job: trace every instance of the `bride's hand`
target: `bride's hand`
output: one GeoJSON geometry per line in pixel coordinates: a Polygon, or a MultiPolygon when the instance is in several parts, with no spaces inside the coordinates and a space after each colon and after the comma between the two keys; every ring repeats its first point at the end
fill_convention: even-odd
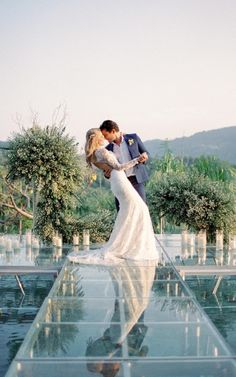
{"type": "Polygon", "coordinates": [[[111,167],[107,166],[107,167],[103,169],[104,175],[106,178],[110,178],[111,173],[112,169],[111,167]]]}

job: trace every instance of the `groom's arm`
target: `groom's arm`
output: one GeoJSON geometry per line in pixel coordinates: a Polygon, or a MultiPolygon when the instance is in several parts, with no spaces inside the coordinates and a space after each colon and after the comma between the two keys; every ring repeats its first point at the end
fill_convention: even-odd
{"type": "Polygon", "coordinates": [[[142,161],[140,162],[145,162],[147,161],[149,157],[149,153],[143,143],[139,136],[136,134],[137,141],[138,145],[138,147],[140,154],[144,154],[143,157],[142,161]]]}

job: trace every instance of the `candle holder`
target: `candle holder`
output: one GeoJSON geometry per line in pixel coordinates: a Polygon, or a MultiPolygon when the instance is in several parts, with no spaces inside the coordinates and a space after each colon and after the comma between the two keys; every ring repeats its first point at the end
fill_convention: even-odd
{"type": "Polygon", "coordinates": [[[229,237],[229,242],[228,246],[229,250],[236,250],[236,235],[230,234],[229,237]]]}
{"type": "Polygon", "coordinates": [[[56,247],[57,243],[57,236],[54,235],[52,238],[52,243],[53,247],[56,247]]]}
{"type": "Polygon", "coordinates": [[[205,248],[206,246],[206,231],[207,230],[203,229],[199,231],[197,235],[197,246],[200,248],[205,248]]]}
{"type": "Polygon", "coordinates": [[[33,237],[32,242],[32,248],[35,249],[39,249],[40,245],[39,243],[39,239],[37,237],[33,237]]]}
{"type": "Polygon", "coordinates": [[[32,261],[33,257],[32,259],[32,250],[31,245],[27,245],[26,248],[26,260],[28,261],[32,261]]]}
{"type": "Polygon", "coordinates": [[[205,265],[206,259],[206,245],[202,245],[204,246],[200,246],[197,248],[198,264],[201,265],[205,265]]]}
{"type": "Polygon", "coordinates": [[[62,248],[62,237],[57,237],[56,242],[56,247],[58,248],[62,248]]]}
{"type": "Polygon", "coordinates": [[[193,259],[194,254],[195,250],[195,246],[193,245],[194,246],[190,245],[189,244],[188,250],[188,254],[190,259],[193,259]]]}
{"type": "Polygon", "coordinates": [[[182,245],[183,245],[187,244],[188,240],[188,231],[187,230],[183,230],[181,233],[181,239],[182,245]]]}
{"type": "Polygon", "coordinates": [[[79,244],[79,235],[78,234],[74,234],[73,237],[73,246],[78,246],[79,244]]]}
{"type": "Polygon", "coordinates": [[[31,230],[27,230],[25,236],[25,240],[26,246],[30,246],[32,242],[32,234],[31,230]]]}
{"type": "Polygon", "coordinates": [[[79,246],[73,246],[73,252],[78,253],[79,251],[79,246]]]}
{"type": "Polygon", "coordinates": [[[4,237],[0,237],[0,250],[6,249],[5,248],[5,241],[4,237]]]}
{"type": "Polygon", "coordinates": [[[20,250],[20,241],[16,239],[15,239],[12,244],[13,249],[16,250],[20,250]]]}
{"type": "Polygon", "coordinates": [[[12,240],[9,238],[7,238],[5,242],[6,247],[6,251],[8,252],[12,251],[12,240]]]}
{"type": "Polygon", "coordinates": [[[224,263],[224,259],[223,248],[218,248],[220,249],[216,249],[215,257],[216,265],[222,266],[224,263]]]}
{"type": "Polygon", "coordinates": [[[195,234],[193,233],[189,233],[188,236],[188,245],[190,246],[194,246],[195,244],[195,234]]]}
{"type": "Polygon", "coordinates": [[[83,232],[83,245],[85,246],[89,246],[90,244],[90,234],[88,229],[84,229],[83,232]]]}
{"type": "Polygon", "coordinates": [[[186,259],[188,258],[188,249],[186,245],[182,244],[181,249],[181,259],[185,260],[186,259]]]}
{"type": "Polygon", "coordinates": [[[221,250],[223,249],[223,231],[221,230],[216,230],[216,249],[221,250]]]}
{"type": "Polygon", "coordinates": [[[56,252],[57,260],[62,257],[62,247],[58,246],[60,247],[57,247],[56,252]]]}

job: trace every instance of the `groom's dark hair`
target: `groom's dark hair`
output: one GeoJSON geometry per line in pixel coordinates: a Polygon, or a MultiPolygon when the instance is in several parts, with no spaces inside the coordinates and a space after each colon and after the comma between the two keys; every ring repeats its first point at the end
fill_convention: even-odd
{"type": "Polygon", "coordinates": [[[101,124],[100,128],[101,132],[103,130],[109,131],[107,132],[111,132],[114,128],[115,131],[119,132],[119,127],[114,121],[110,120],[106,120],[101,124]]]}

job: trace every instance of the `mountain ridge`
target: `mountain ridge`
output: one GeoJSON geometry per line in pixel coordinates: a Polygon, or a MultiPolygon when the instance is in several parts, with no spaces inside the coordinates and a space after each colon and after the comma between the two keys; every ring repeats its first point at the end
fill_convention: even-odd
{"type": "Polygon", "coordinates": [[[198,157],[201,155],[213,155],[221,159],[236,165],[236,150],[235,146],[236,138],[236,126],[230,126],[211,130],[198,132],[190,136],[179,137],[171,140],[155,139],[145,141],[144,144],[152,157],[156,156],[160,159],[168,148],[174,155],[184,157],[198,157]]]}
{"type": "MultiPolygon", "coordinates": [[[[232,164],[236,164],[236,126],[230,126],[228,127],[224,127],[207,131],[201,131],[189,136],[180,137],[170,140],[156,139],[146,140],[144,144],[152,157],[156,157],[161,158],[168,148],[174,155],[184,157],[190,157],[195,158],[201,155],[213,155],[232,164]]],[[[0,149],[5,149],[6,151],[9,147],[9,141],[0,141],[0,149]]]]}

